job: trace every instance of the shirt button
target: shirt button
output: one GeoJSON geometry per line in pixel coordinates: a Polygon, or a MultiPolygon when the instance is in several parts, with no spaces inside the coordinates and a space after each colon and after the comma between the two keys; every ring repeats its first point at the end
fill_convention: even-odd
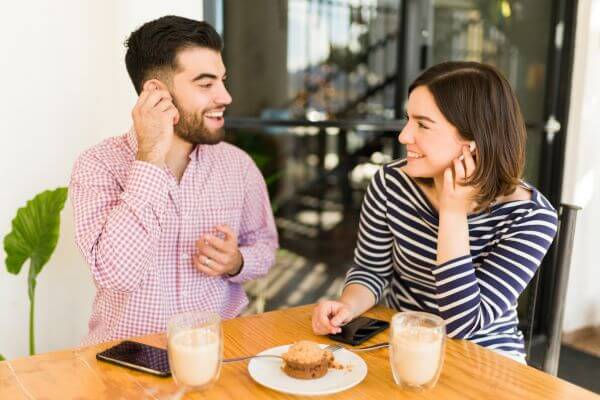
{"type": "Polygon", "coordinates": [[[181,256],[182,259],[184,260],[188,260],[190,257],[188,253],[183,253],[181,256]]]}
{"type": "Polygon", "coordinates": [[[187,298],[188,294],[188,292],[184,290],[185,291],[182,291],[181,295],[183,296],[181,297],[187,298]]]}

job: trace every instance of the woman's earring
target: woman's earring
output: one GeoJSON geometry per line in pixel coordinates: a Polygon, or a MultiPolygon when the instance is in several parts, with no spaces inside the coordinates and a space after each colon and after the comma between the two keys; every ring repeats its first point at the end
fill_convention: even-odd
{"type": "Polygon", "coordinates": [[[469,149],[471,153],[475,151],[476,147],[476,145],[475,141],[471,141],[469,144],[469,149]]]}

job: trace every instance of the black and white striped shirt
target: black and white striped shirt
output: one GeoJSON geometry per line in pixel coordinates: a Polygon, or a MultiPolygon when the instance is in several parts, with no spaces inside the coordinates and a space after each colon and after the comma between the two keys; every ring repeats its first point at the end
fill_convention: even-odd
{"type": "Polygon", "coordinates": [[[470,253],[436,266],[438,214],[416,183],[400,169],[407,161],[399,160],[386,165],[378,171],[371,182],[363,202],[360,219],[358,239],[355,251],[355,264],[347,273],[346,284],[359,283],[371,290],[378,301],[383,297],[389,306],[398,310],[419,310],[439,315],[445,320],[448,337],[468,339],[485,347],[519,357],[524,355],[523,334],[519,331],[516,307],[518,298],[538,268],[557,231],[557,214],[551,204],[535,188],[523,183],[533,193],[530,200],[515,201],[494,205],[488,210],[468,216],[470,253]]]}

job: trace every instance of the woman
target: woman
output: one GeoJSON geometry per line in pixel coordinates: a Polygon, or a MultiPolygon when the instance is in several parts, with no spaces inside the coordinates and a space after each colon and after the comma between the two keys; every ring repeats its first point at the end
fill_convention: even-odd
{"type": "Polygon", "coordinates": [[[312,325],[316,334],[338,333],[343,325],[373,307],[383,296],[387,305],[398,310],[416,310],[437,314],[445,320],[448,337],[467,339],[525,363],[523,335],[518,329],[517,300],[539,266],[556,233],[557,215],[551,204],[534,188],[521,180],[524,165],[526,136],[525,125],[515,96],[506,79],[493,67],[473,62],[448,62],[431,67],[421,74],[409,88],[406,124],[398,139],[407,149],[407,158],[384,166],[375,175],[369,187],[362,206],[354,265],[347,274],[344,290],[339,301],[323,301],[314,309],[312,325]]]}

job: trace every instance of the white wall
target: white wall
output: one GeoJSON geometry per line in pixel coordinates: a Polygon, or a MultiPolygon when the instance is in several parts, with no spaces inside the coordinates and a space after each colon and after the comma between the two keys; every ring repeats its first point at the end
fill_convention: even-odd
{"type": "MultiPolygon", "coordinates": [[[[36,0],[25,2],[2,2],[0,13],[5,17],[0,25],[0,77],[1,81],[0,108],[0,180],[2,187],[0,198],[0,239],[10,231],[10,222],[19,207],[41,190],[67,185],[74,160],[85,149],[107,137],[117,135],[127,130],[130,124],[130,110],[135,102],[135,93],[128,79],[124,63],[124,41],[130,32],[147,21],[169,13],[197,19],[202,19],[202,0],[180,0],[173,2],[154,0],[112,0],[94,1],[60,0],[51,1],[36,0]]],[[[38,278],[36,309],[37,351],[44,352],[78,345],[87,330],[87,321],[91,307],[94,289],[89,272],[74,244],[71,206],[68,202],[62,215],[61,236],[55,254],[38,278]]],[[[0,269],[0,353],[9,358],[26,355],[28,351],[28,331],[27,264],[19,277],[8,274],[3,263],[5,256],[3,248],[0,269]]]]}
{"type": "Polygon", "coordinates": [[[577,25],[576,48],[567,149],[566,153],[563,200],[584,207],[578,217],[564,321],[564,331],[571,331],[585,326],[600,325],[600,143],[600,56],[600,0],[580,0],[577,25]]]}

